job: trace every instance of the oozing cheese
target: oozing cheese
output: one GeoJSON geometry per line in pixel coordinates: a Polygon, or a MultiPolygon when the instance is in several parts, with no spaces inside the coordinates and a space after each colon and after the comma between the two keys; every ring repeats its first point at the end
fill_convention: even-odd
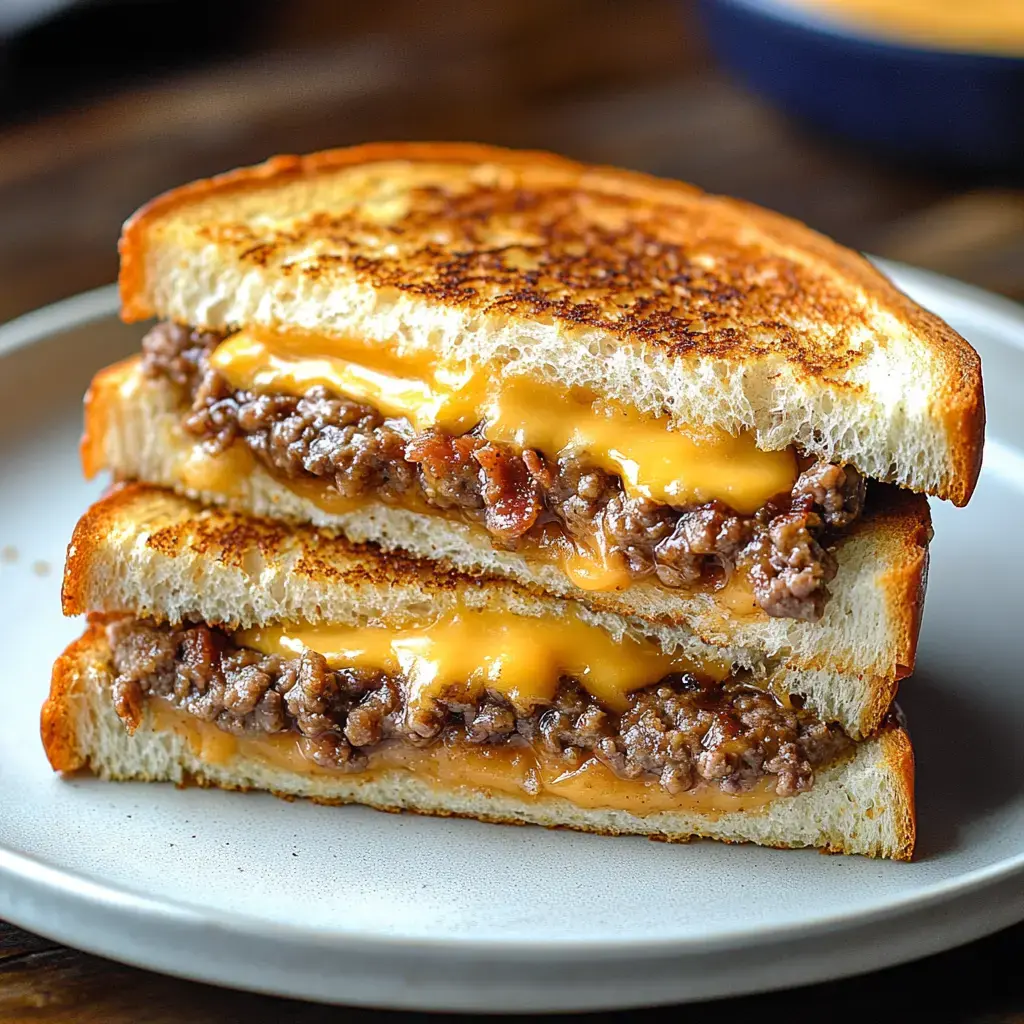
{"type": "Polygon", "coordinates": [[[523,376],[503,376],[492,367],[451,366],[424,355],[301,334],[259,334],[240,332],[225,340],[212,355],[212,365],[237,389],[300,395],[316,385],[374,406],[387,416],[407,418],[418,432],[433,427],[458,435],[482,423],[486,438],[537,450],[550,457],[563,453],[585,453],[591,463],[621,477],[627,493],[678,506],[720,500],[742,513],[753,513],[774,495],[790,490],[799,470],[793,449],[769,452],[758,449],[752,434],[733,435],[710,428],[681,429],[666,419],[641,416],[636,410],[604,402],[585,389],[564,390],[523,376]]]}
{"type": "Polygon", "coordinates": [[[410,702],[423,702],[445,694],[471,702],[486,689],[503,694],[517,707],[526,708],[551,701],[563,676],[575,677],[592,696],[614,711],[627,708],[629,694],[671,673],[694,672],[705,678],[724,679],[730,667],[722,663],[697,663],[676,653],[665,653],[654,640],[625,636],[619,640],[571,612],[557,619],[523,616],[496,609],[474,610],[462,607],[418,628],[287,625],[244,630],[235,636],[239,644],[268,654],[299,655],[307,648],[323,655],[332,667],[365,667],[405,676],[410,685],[410,702]]]}
{"type": "Polygon", "coordinates": [[[559,559],[564,573],[574,585],[585,591],[601,591],[624,590],[630,586],[632,579],[623,555],[619,552],[610,553],[599,549],[586,548],[562,538],[558,548],[559,559]]]}

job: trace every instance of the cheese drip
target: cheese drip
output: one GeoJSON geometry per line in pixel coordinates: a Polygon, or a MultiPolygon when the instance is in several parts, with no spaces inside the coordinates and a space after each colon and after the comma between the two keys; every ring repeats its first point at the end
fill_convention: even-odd
{"type": "Polygon", "coordinates": [[[410,703],[426,702],[443,696],[472,702],[488,690],[502,694],[515,706],[524,709],[553,700],[561,677],[575,677],[586,691],[611,710],[621,711],[628,707],[628,695],[673,673],[693,672],[706,679],[725,679],[730,667],[720,662],[704,663],[663,651],[655,641],[626,635],[618,641],[601,628],[585,622],[572,610],[556,618],[529,617],[494,609],[474,610],[460,607],[419,628],[360,627],[290,624],[246,630],[235,635],[237,644],[265,653],[294,657],[309,649],[324,656],[332,668],[371,668],[393,675],[402,674],[408,681],[410,703]]]}
{"type": "Polygon", "coordinates": [[[451,434],[462,434],[481,423],[487,439],[537,450],[549,457],[571,453],[585,455],[590,463],[620,477],[627,494],[681,507],[719,500],[743,514],[753,513],[774,496],[790,490],[799,471],[794,450],[761,451],[750,433],[735,435],[709,427],[682,428],[665,418],[645,417],[634,409],[601,400],[586,389],[563,389],[523,376],[501,376],[495,367],[450,366],[427,355],[299,334],[258,334],[240,332],[221,342],[210,363],[235,389],[300,396],[314,386],[373,405],[386,416],[406,418],[417,432],[435,427],[451,434]]]}

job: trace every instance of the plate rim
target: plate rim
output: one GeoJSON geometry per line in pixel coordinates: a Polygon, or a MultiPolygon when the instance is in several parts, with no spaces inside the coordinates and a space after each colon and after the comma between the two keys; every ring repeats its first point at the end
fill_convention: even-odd
{"type": "MultiPolygon", "coordinates": [[[[32,856],[0,841],[0,895],[10,907],[4,911],[10,921],[27,921],[31,914],[17,914],[18,887],[39,905],[39,896],[81,910],[93,907],[166,925],[207,929],[212,925],[237,939],[261,942],[272,940],[338,953],[357,946],[361,955],[450,958],[452,953],[490,961],[539,962],[556,954],[563,962],[652,960],[733,951],[749,951],[902,918],[912,918],[1024,875],[1024,848],[1009,857],[858,910],[822,914],[767,927],[733,926],[707,938],[681,935],[651,939],[575,938],[567,941],[546,936],[527,939],[475,938],[471,944],[456,937],[421,938],[355,930],[340,931],[281,924],[246,913],[205,913],[200,905],[155,895],[107,881],[32,856]]],[[[106,285],[44,306],[0,326],[0,359],[58,334],[117,314],[117,285],[106,285]]],[[[1024,352],[1024,308],[1010,300],[939,274],[891,261],[875,261],[901,288],[920,284],[926,291],[939,289],[968,307],[975,319],[990,321],[997,343],[1024,352]]],[[[93,950],[124,960],[131,959],[116,943],[98,942],[93,950]]],[[[940,948],[975,939],[987,931],[964,923],[962,937],[940,948]]],[[[1004,925],[1024,917],[1024,903],[1010,911],[1004,925]]],[[[167,967],[138,959],[142,963],[167,973],[167,967]]],[[[41,931],[38,920],[25,926],[41,931]]],[[[392,1005],[417,1006],[416,1000],[392,1005]]],[[[1019,455],[1017,445],[1003,445],[1019,455]]],[[[615,1005],[642,1005],[635,1000],[615,1005]]],[[[280,984],[263,990],[282,991],[280,984]]],[[[205,976],[216,982],[217,974],[205,976]]]]}
{"type": "MultiPolygon", "coordinates": [[[[901,915],[909,906],[916,911],[925,911],[1012,879],[1017,874],[1024,876],[1024,850],[1008,860],[978,868],[947,882],[934,883],[924,889],[854,913],[841,913],[761,928],[724,930],[711,937],[691,937],[610,941],[606,939],[562,941],[543,939],[473,939],[473,947],[510,954],[557,952],[571,958],[592,958],[596,952],[617,959],[634,956],[643,959],[668,953],[710,952],[784,942],[795,937],[810,938],[830,932],[838,926],[858,927],[879,923],[901,915]],[[736,942],[749,936],[753,942],[736,942]]],[[[193,917],[199,925],[212,924],[241,935],[266,939],[287,933],[327,949],[356,942],[362,947],[377,945],[412,953],[438,949],[449,952],[468,948],[462,940],[444,937],[420,938],[353,931],[330,931],[303,928],[237,912],[204,913],[200,905],[153,895],[58,866],[0,843],[0,882],[11,879],[45,887],[50,894],[69,899],[79,898],[82,890],[94,890],[94,895],[107,906],[117,904],[183,920],[193,917]]]]}

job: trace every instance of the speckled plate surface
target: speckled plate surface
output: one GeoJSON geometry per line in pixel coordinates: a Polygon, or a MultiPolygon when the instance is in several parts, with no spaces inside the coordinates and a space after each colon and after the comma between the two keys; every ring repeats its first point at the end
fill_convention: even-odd
{"type": "Polygon", "coordinates": [[[965,286],[906,268],[890,268],[900,284],[962,331],[983,354],[991,433],[982,481],[968,510],[934,504],[936,535],[918,673],[901,691],[919,761],[920,859],[909,865],[701,843],[683,846],[282,802],[271,797],[53,777],[43,755],[36,726],[52,660],[80,625],[59,615],[59,570],[74,521],[103,485],[82,483],[77,461],[80,399],[93,370],[137,347],[140,331],[117,323],[112,288],[80,296],[0,328],[0,639],[5,661],[0,688],[0,917],[79,947],[166,972],[256,990],[350,1003],[424,1009],[538,1010],[611,1008],[713,997],[834,978],[933,953],[1024,918],[1024,584],[1024,548],[1017,542],[1024,491],[1024,425],[1019,394],[1024,375],[1024,311],[965,286]]]}

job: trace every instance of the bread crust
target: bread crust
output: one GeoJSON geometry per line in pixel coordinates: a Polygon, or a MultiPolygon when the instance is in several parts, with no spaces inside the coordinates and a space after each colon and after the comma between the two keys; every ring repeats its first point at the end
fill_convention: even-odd
{"type": "Polygon", "coordinates": [[[933,532],[927,500],[920,496],[891,491],[889,502],[877,514],[878,520],[889,535],[892,550],[896,555],[878,582],[885,596],[889,620],[896,635],[893,647],[896,664],[892,675],[877,682],[861,717],[861,730],[864,735],[872,733],[885,718],[896,698],[900,682],[911,675],[914,668],[926,594],[930,544],[933,532]]]}
{"type": "Polygon", "coordinates": [[[893,812],[897,819],[896,830],[898,845],[892,859],[907,861],[912,860],[916,844],[917,827],[915,775],[916,767],[914,754],[910,736],[901,721],[902,715],[894,715],[890,723],[879,733],[885,761],[889,769],[898,781],[894,788],[897,797],[893,805],[893,812]]]}
{"type": "MultiPolygon", "coordinates": [[[[147,716],[130,738],[116,717],[110,694],[111,674],[109,650],[99,620],[58,659],[42,718],[44,747],[55,771],[70,772],[87,767],[106,778],[120,780],[191,782],[224,789],[263,789],[289,800],[301,795],[326,804],[361,804],[383,810],[469,818],[493,823],[534,824],[609,835],[644,834],[661,841],[684,842],[702,835],[722,841],[753,841],[778,848],[814,845],[826,852],[863,854],[910,860],[916,839],[913,753],[907,733],[896,718],[891,718],[876,736],[861,746],[854,762],[860,772],[877,775],[864,792],[844,792],[842,782],[823,810],[840,814],[828,824],[802,821],[778,825],[768,835],[754,825],[719,834],[719,816],[695,814],[686,829],[673,829],[671,811],[644,817],[624,812],[607,813],[579,808],[560,797],[538,802],[505,794],[476,792],[474,797],[423,782],[407,772],[387,772],[367,779],[352,775],[320,784],[292,770],[275,770],[271,776],[242,760],[227,767],[206,764],[189,749],[186,741],[153,732],[147,716]],[[146,759],[142,753],[148,738],[159,736],[160,755],[146,759]],[[861,800],[861,807],[851,818],[846,805],[861,800]],[[113,737],[120,750],[104,749],[104,729],[108,748],[113,737]]],[[[750,821],[764,817],[766,809],[724,815],[750,821]]],[[[779,805],[813,796],[814,792],[779,800],[779,805]]],[[[822,786],[829,786],[828,772],[845,772],[843,765],[827,771],[822,786]]]]}
{"type": "MultiPolygon", "coordinates": [[[[740,365],[755,357],[781,358],[800,376],[855,390],[849,372],[867,352],[845,342],[853,331],[876,331],[850,297],[854,288],[926,348],[940,367],[931,396],[930,418],[941,425],[947,440],[949,465],[945,480],[928,491],[962,506],[969,499],[980,471],[985,413],[978,353],[953,329],[912,302],[864,258],[791,219],[738,200],[709,195],[692,186],[613,168],[585,165],[551,154],[460,143],[377,143],[302,156],[283,156],[170,190],[144,206],[126,222],[120,241],[122,316],[134,321],[158,314],[147,291],[147,250],[155,227],[194,204],[238,196],[254,189],[272,189],[372,164],[437,167],[435,193],[482,165],[508,175],[538,211],[524,216],[523,235],[541,235],[548,285],[537,285],[537,270],[525,270],[493,253],[475,263],[466,243],[423,247],[388,260],[376,252],[354,248],[351,265],[336,254],[275,272],[313,281],[354,272],[370,289],[397,289],[438,304],[475,313],[498,309],[506,316],[554,318],[566,329],[597,326],[609,341],[663,350],[672,360],[697,354],[740,365]],[[677,260],[686,260],[685,238],[699,237],[712,224],[734,241],[734,252],[717,254],[721,266],[694,290],[652,295],[650,285],[677,260]],[[596,197],[623,217],[621,226],[599,230],[584,218],[563,230],[547,205],[562,203],[575,212],[579,196],[596,197]],[[828,326],[829,338],[799,336],[790,326],[795,314],[828,326]],[[627,259],[619,258],[627,246],[636,251],[627,259]]],[[[418,197],[413,221],[402,228],[402,237],[426,239],[435,222],[459,230],[507,213],[502,203],[511,190],[476,184],[464,209],[432,193],[418,197]]],[[[209,238],[242,262],[264,267],[284,241],[247,235],[230,222],[221,233],[209,225],[209,238]]],[[[300,225],[286,236],[291,245],[312,227],[300,225]]]]}
{"type": "Polygon", "coordinates": [[[353,542],[303,526],[250,517],[218,508],[203,509],[196,503],[138,483],[117,484],[79,519],[68,547],[62,586],[62,608],[67,617],[95,611],[89,605],[90,575],[103,555],[104,544],[113,531],[122,530],[136,520],[140,535],[146,532],[145,545],[158,557],[173,559],[186,553],[199,559],[212,558],[231,567],[241,568],[256,550],[268,561],[281,556],[286,548],[301,547],[303,556],[293,571],[298,576],[355,591],[365,585],[378,589],[413,587],[430,596],[496,586],[528,594],[526,587],[497,577],[460,573],[445,564],[414,559],[397,552],[386,554],[372,544],[353,542]]]}
{"type": "Polygon", "coordinates": [[[86,759],[79,747],[74,693],[83,681],[83,665],[101,658],[106,644],[103,631],[103,618],[98,616],[90,619],[83,635],[71,643],[56,661],[52,669],[50,691],[40,713],[40,731],[44,750],[51,766],[55,771],[72,772],[84,767],[86,759]]]}

